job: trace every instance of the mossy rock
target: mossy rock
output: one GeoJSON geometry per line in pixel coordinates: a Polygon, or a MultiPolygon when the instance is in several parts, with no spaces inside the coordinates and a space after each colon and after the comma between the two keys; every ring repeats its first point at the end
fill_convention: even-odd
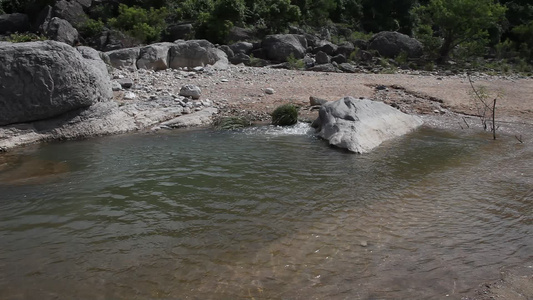
{"type": "Polygon", "coordinates": [[[298,119],[298,108],[292,104],[285,104],[276,108],[271,115],[272,117],[272,125],[287,126],[292,125],[297,123],[298,119]]]}

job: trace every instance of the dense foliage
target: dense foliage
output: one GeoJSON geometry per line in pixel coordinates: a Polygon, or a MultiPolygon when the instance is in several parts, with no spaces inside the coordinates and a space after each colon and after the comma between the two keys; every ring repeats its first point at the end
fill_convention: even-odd
{"type": "MultiPolygon", "coordinates": [[[[302,28],[309,33],[320,28],[341,28],[345,31],[331,30],[333,41],[351,40],[384,30],[401,32],[417,38],[424,43],[427,58],[443,62],[450,58],[461,60],[470,57],[491,55],[500,59],[520,59],[530,63],[533,58],[533,3],[528,0],[325,0],[120,0],[101,0],[85,11],[89,17],[86,21],[76,25],[83,36],[93,37],[106,28],[119,30],[145,43],[159,41],[167,27],[174,24],[194,23],[195,38],[205,38],[218,43],[229,43],[227,36],[233,26],[252,28],[260,35],[287,32],[290,25],[302,28]]],[[[0,0],[0,13],[25,12],[33,19],[45,5],[52,5],[58,0],[0,0]]]]}

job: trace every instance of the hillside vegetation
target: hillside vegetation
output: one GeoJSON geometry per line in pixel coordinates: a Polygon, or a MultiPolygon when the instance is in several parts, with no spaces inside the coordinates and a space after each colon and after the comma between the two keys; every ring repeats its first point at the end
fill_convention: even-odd
{"type": "MultiPolygon", "coordinates": [[[[427,60],[443,63],[451,59],[458,61],[473,61],[477,58],[491,58],[503,64],[510,63],[529,70],[533,60],[533,5],[530,0],[385,0],[381,1],[363,0],[158,0],[102,0],[94,3],[85,10],[87,17],[75,25],[84,41],[98,38],[102,31],[109,29],[121,31],[141,43],[152,43],[168,39],[167,29],[173,25],[188,23],[193,24],[194,31],[190,38],[204,38],[216,43],[231,43],[228,34],[234,26],[252,29],[258,39],[268,34],[289,32],[295,28],[303,32],[320,34],[324,29],[331,29],[331,40],[338,43],[366,39],[379,31],[397,31],[416,38],[423,43],[427,60]]],[[[0,13],[24,12],[34,20],[44,6],[54,4],[57,0],[0,0],[0,13]]]]}

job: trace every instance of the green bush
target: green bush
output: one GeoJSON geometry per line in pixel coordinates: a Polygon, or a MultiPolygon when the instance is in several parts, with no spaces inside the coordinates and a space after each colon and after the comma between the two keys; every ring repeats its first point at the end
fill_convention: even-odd
{"type": "Polygon", "coordinates": [[[293,53],[291,53],[287,59],[288,64],[290,69],[294,70],[298,70],[303,69],[305,65],[303,60],[302,59],[298,59],[294,57],[293,53]]]}
{"type": "Polygon", "coordinates": [[[298,117],[298,111],[297,107],[292,104],[285,104],[276,108],[271,115],[272,117],[272,124],[274,125],[283,126],[287,126],[292,125],[297,123],[298,117]]]}
{"type": "Polygon", "coordinates": [[[131,36],[138,39],[142,42],[151,43],[159,40],[162,32],[166,27],[165,17],[169,14],[166,8],[155,9],[151,8],[148,10],[135,6],[131,7],[121,4],[119,6],[119,15],[115,18],[109,19],[109,23],[113,28],[124,31],[131,36]]]}
{"type": "Polygon", "coordinates": [[[104,27],[104,22],[101,20],[96,20],[88,18],[85,22],[80,25],[79,25],[77,29],[82,36],[87,37],[93,37],[97,36],[103,31],[104,27]]]}

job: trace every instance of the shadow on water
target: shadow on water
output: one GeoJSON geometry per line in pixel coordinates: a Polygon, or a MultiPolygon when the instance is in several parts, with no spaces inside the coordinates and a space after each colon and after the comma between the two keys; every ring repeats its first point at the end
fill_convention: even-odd
{"type": "Polygon", "coordinates": [[[302,127],[283,130],[272,126],[229,132],[193,130],[141,135],[129,135],[43,146],[20,162],[36,159],[61,162],[70,167],[66,175],[32,185],[0,185],[0,238],[3,246],[0,250],[0,299],[22,295],[26,298],[110,298],[125,299],[164,298],[233,299],[237,298],[298,299],[341,299],[458,298],[500,266],[526,264],[532,251],[531,186],[533,181],[531,149],[516,149],[509,143],[494,144],[483,137],[424,128],[405,137],[388,142],[369,154],[357,155],[332,150],[302,127]]]}

